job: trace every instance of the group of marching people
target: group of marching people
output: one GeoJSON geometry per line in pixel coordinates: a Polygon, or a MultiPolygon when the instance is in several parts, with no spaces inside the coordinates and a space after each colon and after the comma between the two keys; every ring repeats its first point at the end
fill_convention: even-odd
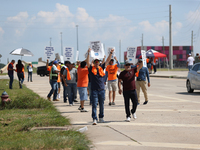
{"type": "MultiPolygon", "coordinates": [[[[78,91],[80,98],[80,106],[78,109],[82,112],[88,112],[84,107],[84,103],[88,98],[88,89],[89,87],[90,103],[92,106],[92,111],[93,125],[97,125],[97,122],[102,123],[104,122],[104,111],[105,89],[106,82],[108,79],[109,99],[109,105],[115,105],[115,96],[117,89],[117,83],[118,85],[119,94],[123,93],[125,106],[126,116],[126,121],[130,122],[131,114],[132,114],[134,119],[136,119],[136,109],[139,104],[138,97],[139,91],[136,92],[135,79],[135,75],[137,75],[137,82],[141,82],[137,84],[138,88],[141,87],[143,92],[146,92],[144,87],[142,87],[142,84],[146,84],[146,76],[148,80],[148,87],[150,84],[148,73],[148,69],[143,66],[142,59],[134,66],[128,61],[126,61],[124,66],[125,70],[120,73],[118,77],[118,84],[117,81],[117,74],[119,67],[119,63],[116,57],[112,58],[113,53],[114,49],[111,50],[109,56],[101,62],[97,57],[92,61],[90,61],[90,53],[91,49],[89,48],[87,52],[87,58],[76,66],[68,61],[64,62],[63,66],[59,66],[59,62],[57,60],[53,61],[53,65],[48,67],[48,60],[47,63],[47,68],[50,72],[49,81],[52,88],[47,96],[48,100],[51,100],[51,96],[53,93],[53,101],[57,101],[60,94],[59,85],[62,81],[63,89],[63,98],[64,102],[67,102],[67,98],[68,96],[69,105],[72,106],[74,101],[77,96],[76,92],[78,91]],[[130,113],[129,102],[131,98],[132,104],[132,108],[130,113]],[[99,105],[99,114],[97,118],[97,105],[99,105]],[[123,89],[122,91],[121,84],[123,84],[123,89]],[[116,64],[114,64],[114,59],[116,60],[116,64]]],[[[147,104],[148,99],[146,94],[144,104],[147,104]]]]}

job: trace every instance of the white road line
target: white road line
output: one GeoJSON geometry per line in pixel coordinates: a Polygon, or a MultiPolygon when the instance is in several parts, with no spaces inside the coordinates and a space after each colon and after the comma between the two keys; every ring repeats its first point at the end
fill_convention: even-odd
{"type": "Polygon", "coordinates": [[[94,144],[101,145],[111,145],[126,146],[132,146],[147,147],[153,147],[168,148],[175,148],[190,149],[198,149],[196,150],[200,149],[200,144],[189,144],[185,143],[187,144],[181,143],[165,143],[149,142],[138,142],[142,144],[139,144],[133,141],[105,141],[103,142],[98,142],[94,144]]]}
{"type": "MultiPolygon", "coordinates": [[[[200,124],[168,124],[162,123],[164,124],[154,123],[138,123],[133,121],[131,122],[110,122],[105,120],[105,123],[100,123],[97,125],[103,125],[101,126],[110,125],[127,126],[125,125],[130,126],[149,126],[147,127],[152,126],[167,127],[177,127],[192,128],[200,128],[200,124]]],[[[90,122],[72,122],[73,125],[84,124],[93,124],[90,122]]]]}

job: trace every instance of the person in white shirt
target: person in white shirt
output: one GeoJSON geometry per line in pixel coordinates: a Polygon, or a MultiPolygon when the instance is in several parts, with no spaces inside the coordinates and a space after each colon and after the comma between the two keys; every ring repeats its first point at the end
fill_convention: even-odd
{"type": "Polygon", "coordinates": [[[188,70],[190,71],[194,63],[194,59],[191,55],[190,53],[188,58],[187,61],[188,70]]]}

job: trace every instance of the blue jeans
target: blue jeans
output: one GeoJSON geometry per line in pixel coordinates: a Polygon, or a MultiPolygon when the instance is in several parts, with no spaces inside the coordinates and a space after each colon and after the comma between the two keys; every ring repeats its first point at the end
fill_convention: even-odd
{"type": "Polygon", "coordinates": [[[75,99],[76,96],[77,98],[77,84],[75,83],[67,83],[68,86],[66,88],[68,96],[69,104],[73,104],[73,102],[75,99]]]}
{"type": "Polygon", "coordinates": [[[91,82],[88,83],[89,96],[90,100],[90,104],[92,104],[92,100],[91,91],[91,82]]]}
{"type": "Polygon", "coordinates": [[[28,83],[29,81],[29,76],[30,78],[31,83],[32,81],[32,72],[28,72],[28,83]]]}
{"type": "Polygon", "coordinates": [[[63,87],[63,98],[65,104],[67,101],[67,87],[63,84],[65,83],[62,83],[63,87]]]}
{"type": "Polygon", "coordinates": [[[9,89],[12,89],[12,87],[14,76],[13,75],[9,75],[10,80],[9,83],[9,89]]]}
{"type": "Polygon", "coordinates": [[[54,100],[56,100],[57,99],[58,87],[57,79],[56,81],[52,80],[50,80],[50,84],[52,89],[50,91],[48,95],[49,99],[54,92],[53,99],[54,100]]]}
{"type": "Polygon", "coordinates": [[[190,71],[193,65],[188,65],[188,70],[190,71]]]}
{"type": "Polygon", "coordinates": [[[19,82],[20,89],[21,87],[22,89],[22,85],[24,80],[24,73],[17,73],[18,78],[19,82]]]}
{"type": "Polygon", "coordinates": [[[94,119],[98,120],[97,117],[96,112],[98,101],[99,103],[99,118],[103,118],[104,116],[104,106],[105,94],[105,90],[97,91],[99,90],[91,90],[92,102],[92,117],[94,121],[94,119]]]}
{"type": "Polygon", "coordinates": [[[129,91],[123,91],[124,100],[126,115],[126,117],[131,117],[129,105],[130,105],[130,98],[132,102],[132,107],[131,112],[133,115],[136,111],[137,106],[138,102],[136,90],[133,90],[129,91]]]}

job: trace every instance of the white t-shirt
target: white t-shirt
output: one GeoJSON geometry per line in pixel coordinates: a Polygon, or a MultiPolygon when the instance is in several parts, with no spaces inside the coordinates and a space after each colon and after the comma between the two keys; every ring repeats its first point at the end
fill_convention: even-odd
{"type": "Polygon", "coordinates": [[[187,63],[188,61],[188,66],[189,66],[193,65],[194,59],[191,55],[189,58],[188,56],[187,63]]]}

